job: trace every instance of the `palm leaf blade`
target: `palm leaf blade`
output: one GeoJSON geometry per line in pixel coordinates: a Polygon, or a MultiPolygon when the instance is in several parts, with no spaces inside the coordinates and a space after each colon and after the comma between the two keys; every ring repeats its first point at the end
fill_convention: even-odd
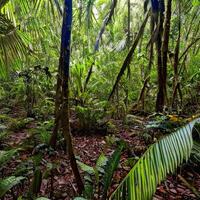
{"type": "Polygon", "coordinates": [[[141,200],[146,200],[151,199],[156,190],[156,186],[166,177],[168,173],[173,173],[178,166],[185,161],[187,161],[191,153],[192,147],[193,147],[192,130],[196,122],[200,122],[200,118],[194,120],[189,123],[168,136],[166,136],[156,143],[151,145],[149,149],[145,153],[135,165],[128,174],[118,187],[112,194],[109,199],[112,200],[120,200],[122,196],[126,195],[127,199],[134,200],[134,199],[141,200]],[[126,194],[123,192],[126,191],[126,194]]]}

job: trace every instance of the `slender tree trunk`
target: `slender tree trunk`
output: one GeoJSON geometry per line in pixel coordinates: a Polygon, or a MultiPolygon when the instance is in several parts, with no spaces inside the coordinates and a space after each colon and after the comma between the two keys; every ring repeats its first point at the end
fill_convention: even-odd
{"type": "Polygon", "coordinates": [[[198,8],[197,8],[193,16],[192,17],[191,21],[189,23],[188,31],[186,32],[185,41],[187,42],[192,29],[196,19],[198,19],[197,14],[198,16],[198,10],[199,12],[198,8]]]}
{"type": "Polygon", "coordinates": [[[137,101],[137,108],[138,110],[141,104],[141,107],[144,111],[145,106],[144,108],[145,104],[144,106],[145,100],[145,93],[147,86],[148,83],[150,79],[150,76],[148,76],[144,81],[143,86],[140,93],[139,97],[137,101]]]}
{"type": "Polygon", "coordinates": [[[164,104],[168,103],[167,102],[167,68],[168,52],[169,40],[170,28],[171,18],[171,14],[172,0],[168,0],[167,3],[167,9],[165,21],[164,28],[163,38],[162,45],[162,56],[163,72],[163,82],[164,98],[164,104]]]}
{"type": "MultiPolygon", "coordinates": [[[[79,172],[74,153],[71,134],[69,119],[69,78],[70,56],[70,45],[71,35],[72,13],[72,0],[65,0],[64,7],[64,12],[62,29],[61,46],[60,58],[59,69],[62,75],[61,80],[59,76],[58,79],[57,86],[57,90],[60,90],[59,87],[61,82],[61,100],[62,104],[60,107],[60,109],[56,107],[57,110],[55,110],[57,115],[55,121],[55,130],[59,125],[59,120],[61,123],[62,132],[66,142],[66,147],[70,162],[76,181],[78,189],[78,192],[81,194],[84,188],[84,186],[79,172]]],[[[55,105],[58,106],[57,104],[55,105]]]]}
{"type": "MultiPolygon", "coordinates": [[[[150,72],[151,72],[151,68],[153,61],[153,54],[154,44],[152,40],[150,40],[150,44],[149,57],[149,61],[147,70],[146,77],[149,76],[150,72]]],[[[151,37],[152,39],[153,35],[155,26],[155,21],[153,16],[152,15],[151,13],[151,20],[150,25],[151,37]]]]}
{"type": "Polygon", "coordinates": [[[175,100],[177,95],[177,91],[180,90],[180,84],[178,80],[178,74],[179,58],[180,43],[181,31],[181,18],[180,13],[181,15],[180,10],[180,1],[178,4],[179,15],[178,20],[179,20],[178,23],[178,37],[177,39],[175,48],[174,53],[174,74],[173,87],[173,91],[172,102],[171,104],[172,108],[175,108],[175,100]]]}
{"type": "Polygon", "coordinates": [[[61,113],[62,97],[61,99],[62,89],[62,65],[61,67],[63,60],[62,62],[62,57],[60,57],[59,62],[58,72],[57,79],[56,91],[55,104],[55,110],[54,112],[55,118],[53,132],[51,136],[50,141],[49,143],[52,148],[55,148],[57,140],[58,132],[60,124],[61,113]]]}
{"type": "MultiPolygon", "coordinates": [[[[149,54],[149,62],[146,70],[145,73],[144,83],[138,99],[137,106],[138,109],[141,101],[142,104],[142,109],[145,110],[145,96],[147,96],[149,92],[148,84],[150,81],[150,77],[151,67],[153,62],[153,58],[154,42],[150,39],[149,45],[150,43],[149,54]]],[[[151,38],[152,38],[154,33],[155,23],[155,19],[153,15],[152,14],[152,10],[151,12],[150,26],[151,38]]]]}
{"type": "Polygon", "coordinates": [[[157,56],[157,63],[158,81],[158,91],[156,103],[156,111],[158,112],[162,112],[164,107],[164,95],[163,78],[163,72],[162,57],[162,53],[161,49],[162,45],[163,25],[163,21],[164,17],[163,13],[160,12],[159,15],[159,21],[157,25],[159,28],[156,42],[157,56]]]}
{"type": "Polygon", "coordinates": [[[157,96],[156,107],[156,111],[158,112],[162,112],[165,104],[166,104],[167,100],[167,64],[168,52],[169,38],[170,28],[171,14],[172,0],[168,0],[167,3],[167,8],[165,20],[164,29],[164,34],[163,31],[164,16],[162,12],[160,12],[159,31],[157,39],[157,44],[158,64],[158,83],[159,87],[157,96]],[[163,41],[162,39],[163,36],[163,41]]]}
{"type": "MultiPolygon", "coordinates": [[[[131,10],[130,5],[131,7],[130,0],[127,0],[127,8],[128,16],[127,20],[128,18],[127,23],[127,46],[129,50],[130,46],[130,33],[131,35],[130,28],[131,28],[130,25],[131,18],[130,20],[131,16],[131,10]]],[[[125,95],[126,93],[125,101],[126,109],[128,106],[128,98],[129,94],[128,85],[127,86],[125,89],[125,95]]],[[[127,70],[127,80],[129,81],[128,83],[130,82],[131,72],[130,65],[128,65],[127,70]]]]}
{"type": "Polygon", "coordinates": [[[130,22],[131,18],[130,20],[131,16],[131,5],[130,0],[128,0],[127,4],[128,14],[128,24],[127,29],[128,27],[127,34],[127,42],[129,48],[130,45],[130,22]]]}
{"type": "Polygon", "coordinates": [[[195,39],[187,46],[187,47],[179,58],[179,63],[183,57],[184,59],[185,54],[186,56],[188,52],[193,45],[197,43],[200,39],[200,37],[199,37],[195,39]]]}

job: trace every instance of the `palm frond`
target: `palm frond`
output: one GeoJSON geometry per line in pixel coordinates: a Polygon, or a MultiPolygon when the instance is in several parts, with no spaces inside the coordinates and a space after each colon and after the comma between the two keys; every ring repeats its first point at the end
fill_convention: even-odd
{"type": "Polygon", "coordinates": [[[87,1],[86,10],[86,19],[85,20],[87,24],[87,28],[90,29],[92,17],[94,2],[95,4],[95,0],[89,0],[87,1]]]}
{"type": "MultiPolygon", "coordinates": [[[[46,38],[46,32],[47,26],[40,22],[41,17],[47,16],[46,18],[47,24],[52,23],[61,16],[62,12],[62,8],[60,5],[59,0],[36,0],[32,1],[26,0],[10,0],[6,1],[4,0],[0,0],[0,62],[0,78],[6,78],[10,71],[18,69],[22,67],[22,63],[27,56],[31,51],[27,47],[31,42],[28,36],[35,39],[40,38],[46,38]],[[22,21],[22,15],[27,17],[23,17],[23,21],[22,21]],[[20,22],[20,26],[18,25],[20,22]]],[[[51,31],[51,27],[49,24],[49,32],[52,33],[52,37],[56,32],[51,31]]]]}
{"type": "Polygon", "coordinates": [[[168,173],[173,173],[178,166],[189,158],[193,145],[192,130],[196,122],[200,122],[200,118],[199,118],[192,121],[175,132],[165,137],[149,147],[149,148],[145,153],[139,160],[124,179],[118,187],[109,198],[110,200],[114,199],[115,200],[127,199],[134,200],[146,200],[151,199],[156,190],[156,186],[164,179],[165,179],[168,173]]]}
{"type": "Polygon", "coordinates": [[[24,56],[26,55],[26,47],[25,43],[22,39],[20,32],[7,17],[7,16],[0,14],[0,70],[5,76],[10,70],[10,66],[16,59],[20,59],[24,56]]]}
{"type": "Polygon", "coordinates": [[[111,6],[110,5],[110,10],[109,12],[104,19],[103,22],[102,26],[96,39],[95,45],[94,49],[96,50],[94,51],[98,51],[99,47],[99,43],[101,39],[106,27],[110,22],[114,14],[115,9],[117,5],[117,0],[113,0],[111,6]]]}
{"type": "Polygon", "coordinates": [[[35,14],[40,14],[44,12],[44,7],[45,9],[48,14],[48,16],[53,15],[51,16],[56,17],[56,14],[62,15],[62,9],[60,4],[58,0],[36,0],[33,5],[33,9],[35,12],[35,14]]]}

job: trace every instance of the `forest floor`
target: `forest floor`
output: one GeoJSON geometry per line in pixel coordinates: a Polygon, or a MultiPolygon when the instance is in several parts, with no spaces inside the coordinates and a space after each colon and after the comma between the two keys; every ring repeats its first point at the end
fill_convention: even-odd
{"type": "MultiPolygon", "coordinates": [[[[155,136],[155,130],[147,134],[144,134],[145,125],[149,119],[148,117],[136,117],[132,122],[125,125],[121,120],[111,120],[115,128],[114,133],[108,135],[100,133],[96,133],[90,134],[86,132],[83,134],[76,132],[76,124],[72,130],[75,153],[80,161],[90,166],[94,166],[100,154],[103,153],[107,156],[111,155],[116,147],[115,144],[116,139],[122,139],[127,142],[130,150],[125,150],[121,156],[120,165],[114,175],[113,182],[110,193],[114,190],[123,178],[124,178],[131,168],[131,164],[127,160],[132,157],[139,158],[153,141],[155,136]]],[[[41,162],[40,163],[40,168],[45,172],[49,162],[52,163],[56,166],[52,173],[52,176],[43,177],[42,183],[39,196],[45,196],[51,199],[62,200],[72,200],[75,195],[76,197],[76,187],[75,180],[70,167],[69,161],[63,149],[62,145],[58,146],[57,150],[51,153],[44,149],[41,162]]],[[[0,143],[0,150],[15,148],[21,148],[17,157],[3,167],[3,177],[13,174],[23,162],[25,162],[35,155],[39,151],[35,148],[40,142],[37,138],[33,137],[33,131],[38,125],[38,121],[35,119],[30,121],[21,127],[13,127],[8,136],[0,143]]],[[[191,185],[200,192],[200,170],[198,166],[194,166],[191,164],[185,164],[180,168],[177,171],[175,175],[169,175],[168,178],[159,185],[153,199],[156,200],[179,200],[193,200],[198,199],[190,188],[183,182],[183,177],[191,185]]],[[[18,191],[12,191],[12,195],[10,194],[5,195],[4,200],[13,200],[15,195],[23,195],[30,187],[33,175],[33,173],[30,173],[23,186],[17,188],[18,191]]],[[[20,120],[24,115],[23,111],[18,108],[10,110],[8,114],[11,119],[20,120]]],[[[5,112],[5,108],[0,109],[1,117],[5,112]]],[[[85,173],[81,171],[82,177],[85,173]]]]}

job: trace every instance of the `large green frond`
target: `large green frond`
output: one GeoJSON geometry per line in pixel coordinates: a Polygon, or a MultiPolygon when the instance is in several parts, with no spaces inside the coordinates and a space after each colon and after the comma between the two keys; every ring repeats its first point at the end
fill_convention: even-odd
{"type": "Polygon", "coordinates": [[[191,122],[183,127],[179,129],[175,132],[163,138],[156,143],[150,146],[150,147],[131,170],[111,196],[109,200],[119,200],[123,199],[138,200],[146,200],[151,199],[156,190],[156,186],[164,179],[165,179],[168,173],[173,173],[178,166],[185,161],[187,161],[190,155],[193,146],[192,131],[193,127],[196,122],[200,122],[200,119],[196,119],[191,122]]]}
{"type": "MultiPolygon", "coordinates": [[[[22,63],[31,51],[27,47],[31,41],[27,38],[31,35],[33,39],[42,38],[46,38],[46,31],[47,27],[43,24],[41,26],[40,18],[46,16],[47,25],[50,17],[53,24],[56,18],[61,17],[62,12],[62,8],[59,0],[36,0],[32,1],[26,0],[11,0],[7,1],[3,0],[0,0],[0,77],[6,77],[11,70],[15,70],[21,67],[22,63]],[[21,16],[25,16],[22,21],[21,16]],[[17,11],[18,15],[15,15],[17,11]]],[[[52,30],[52,35],[55,34],[52,30]]],[[[51,30],[51,26],[49,29],[51,30]]]]}
{"type": "Polygon", "coordinates": [[[26,55],[26,46],[20,34],[20,32],[13,24],[5,15],[0,14],[0,67],[1,75],[6,75],[10,70],[11,66],[16,59],[20,59],[24,56],[26,55]]]}
{"type": "Polygon", "coordinates": [[[5,194],[7,192],[13,187],[20,183],[22,179],[23,181],[24,177],[19,176],[21,177],[9,176],[11,177],[7,177],[4,179],[0,180],[0,197],[3,197],[5,194]]]}

